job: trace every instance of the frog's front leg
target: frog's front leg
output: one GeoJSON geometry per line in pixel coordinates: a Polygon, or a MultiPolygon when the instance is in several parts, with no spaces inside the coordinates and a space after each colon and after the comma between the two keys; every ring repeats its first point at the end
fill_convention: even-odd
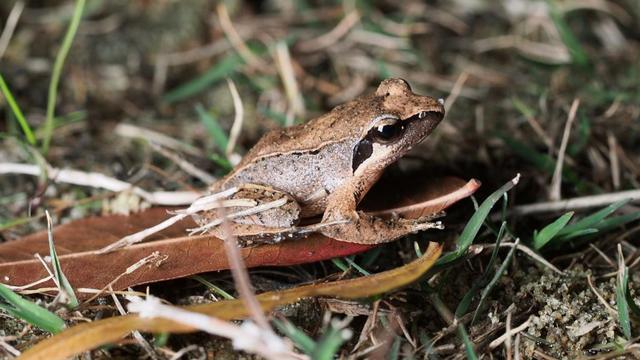
{"type": "Polygon", "coordinates": [[[193,230],[210,233],[222,239],[225,235],[221,225],[226,216],[230,224],[232,234],[236,237],[241,245],[249,245],[257,243],[272,243],[284,240],[283,235],[293,230],[300,220],[300,206],[293,197],[286,193],[266,186],[253,184],[238,185],[238,191],[223,201],[227,204],[223,209],[217,208],[193,216],[200,227],[193,230]]]}
{"type": "Polygon", "coordinates": [[[357,203],[355,195],[348,188],[334,193],[329,197],[327,206],[321,223],[337,223],[336,225],[332,225],[321,228],[320,232],[326,236],[342,241],[365,244],[375,244],[389,242],[409,234],[428,229],[436,228],[443,229],[442,222],[431,222],[435,216],[428,216],[416,219],[407,219],[395,217],[389,218],[383,218],[375,216],[356,210],[357,203]]]}

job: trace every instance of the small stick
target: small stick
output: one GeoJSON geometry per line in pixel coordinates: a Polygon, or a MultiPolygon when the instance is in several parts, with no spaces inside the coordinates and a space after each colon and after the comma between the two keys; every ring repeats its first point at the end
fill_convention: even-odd
{"type": "MultiPolygon", "coordinates": [[[[149,192],[141,188],[121,180],[96,172],[87,172],[70,169],[62,169],[46,166],[46,175],[48,179],[58,183],[65,183],[96,188],[100,188],[115,192],[130,191],[152,204],[172,206],[189,204],[198,198],[199,194],[195,192],[189,191],[163,192],[164,191],[153,192],[149,192]]],[[[17,163],[0,163],[0,175],[5,174],[19,174],[37,176],[42,175],[42,168],[36,165],[17,163]]]]}
{"type": "Polygon", "coordinates": [[[461,93],[465,83],[469,76],[469,72],[463,71],[458,77],[451,90],[450,94],[445,101],[444,106],[447,111],[450,110],[453,105],[461,93]]]}
{"type": "MultiPolygon", "coordinates": [[[[305,106],[295,76],[290,54],[286,42],[280,40],[276,46],[277,63],[279,72],[288,98],[290,109],[294,114],[303,117],[305,116],[305,106]]],[[[287,126],[291,126],[293,123],[293,116],[287,118],[287,126]]]]}
{"type": "MultiPolygon", "coordinates": [[[[131,332],[133,336],[138,343],[152,360],[158,360],[159,358],[153,347],[152,347],[137,329],[131,332]]],[[[117,309],[121,316],[127,315],[127,313],[115,294],[114,295],[113,291],[110,284],[108,287],[111,292],[111,296],[117,309]]]]}
{"type": "Polygon", "coordinates": [[[169,159],[174,162],[177,166],[190,175],[195,177],[199,179],[206,184],[210,184],[214,183],[217,179],[213,176],[202,170],[197,167],[181,157],[176,153],[158,144],[152,142],[150,143],[151,147],[165,157],[169,159]]]}
{"type": "Polygon", "coordinates": [[[17,1],[12,8],[8,16],[1,36],[0,37],[0,59],[1,59],[8,46],[18,22],[19,19],[24,9],[25,5],[24,1],[17,1]]]}
{"type": "Polygon", "coordinates": [[[506,326],[506,334],[505,345],[507,356],[507,360],[512,360],[512,339],[511,328],[512,312],[510,309],[507,313],[506,326]]]}
{"type": "Polygon", "coordinates": [[[240,96],[234,82],[230,78],[226,78],[233,101],[235,113],[234,121],[229,135],[229,141],[225,150],[225,154],[229,159],[234,149],[241,131],[244,117],[244,107],[240,96]]]}
{"type": "Polygon", "coordinates": [[[258,69],[263,72],[269,73],[269,66],[261,59],[251,52],[242,38],[234,27],[230,18],[226,7],[223,2],[220,2],[217,7],[217,12],[220,25],[228,40],[242,58],[252,67],[258,69]]]}
{"type": "Polygon", "coordinates": [[[296,47],[296,49],[302,52],[314,52],[328,47],[336,43],[350,31],[350,29],[358,23],[361,15],[356,11],[353,11],[348,14],[330,31],[318,37],[299,43],[296,47]]]}
{"type": "Polygon", "coordinates": [[[616,138],[613,133],[609,132],[608,131],[607,135],[609,151],[609,157],[611,173],[613,188],[618,191],[621,185],[620,172],[620,168],[619,159],[617,153],[617,142],[616,138]]]}
{"type": "Polygon", "coordinates": [[[222,229],[224,245],[235,286],[243,303],[248,310],[254,322],[264,331],[269,332],[273,332],[269,323],[257,299],[244,262],[240,253],[236,237],[233,235],[229,219],[226,215],[224,208],[221,208],[223,220],[222,225],[222,229]]]}
{"type": "Polygon", "coordinates": [[[567,121],[565,125],[564,131],[560,147],[558,151],[558,156],[551,183],[549,193],[549,199],[553,201],[557,201],[561,199],[561,192],[562,172],[566,150],[572,125],[576,117],[577,110],[581,101],[577,97],[573,102],[570,109],[567,121]]]}
{"type": "Polygon", "coordinates": [[[507,337],[510,337],[526,329],[530,325],[531,319],[532,318],[528,318],[524,323],[517,327],[512,329],[512,330],[507,332],[496,339],[489,344],[489,349],[493,350],[494,349],[501,345],[502,343],[506,341],[507,337]]]}
{"type": "Polygon", "coordinates": [[[511,211],[512,214],[525,215],[537,213],[556,212],[589,208],[609,205],[618,201],[626,199],[630,199],[632,202],[636,202],[640,201],[640,190],[629,190],[627,191],[623,191],[590,196],[579,197],[558,201],[553,201],[516,206],[511,211]]]}

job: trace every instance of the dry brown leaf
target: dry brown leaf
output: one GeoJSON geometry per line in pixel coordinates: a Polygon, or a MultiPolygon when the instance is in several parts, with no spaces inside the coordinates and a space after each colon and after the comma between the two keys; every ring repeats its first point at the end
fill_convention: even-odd
{"type": "MultiPolygon", "coordinates": [[[[25,360],[38,359],[54,360],[67,358],[109,343],[116,342],[134,330],[157,333],[168,332],[189,332],[195,329],[168,320],[157,318],[144,318],[131,314],[77,325],[47,339],[42,341],[22,354],[21,359],[25,360]]],[[[388,292],[408,285],[416,281],[433,265],[440,255],[442,250],[441,246],[435,243],[429,243],[429,246],[422,257],[404,266],[377,274],[354,279],[302,286],[281,291],[269,292],[258,295],[257,297],[264,311],[271,311],[276,307],[295,302],[302,298],[317,296],[329,296],[350,299],[364,298],[388,292]]],[[[214,303],[188,306],[187,310],[209,315],[226,320],[246,318],[248,314],[241,300],[227,300],[214,303]]]]}
{"type": "MultiPolygon", "coordinates": [[[[116,241],[124,236],[155,225],[168,217],[167,209],[155,208],[128,216],[111,216],[83,219],[56,227],[52,233],[63,271],[72,285],[77,288],[102,289],[124,273],[130,266],[157,251],[160,260],[144,266],[119,278],[112,286],[115,291],[135,285],[183,277],[198,273],[229,269],[222,241],[212,236],[185,236],[186,229],[195,226],[191,219],[187,219],[155,235],[147,242],[134,245],[108,254],[96,254],[94,251],[116,241]]],[[[317,234],[312,234],[307,239],[241,249],[247,267],[268,266],[285,266],[312,262],[359,253],[373,246],[336,241],[317,234]]],[[[385,192],[396,196],[380,196],[387,201],[369,207],[376,209],[387,208],[397,209],[406,205],[420,203],[424,205],[417,211],[398,211],[414,217],[437,212],[470,195],[478,188],[479,184],[474,180],[467,182],[453,178],[446,178],[439,181],[416,179],[412,185],[385,192]],[[401,189],[410,190],[403,195],[401,189]]],[[[46,277],[47,273],[41,263],[33,257],[36,252],[44,256],[49,253],[46,232],[42,232],[0,245],[0,278],[4,284],[22,286],[46,277]]],[[[53,286],[52,281],[39,285],[45,287],[53,286]]],[[[82,298],[90,295],[81,293],[82,298]]]]}

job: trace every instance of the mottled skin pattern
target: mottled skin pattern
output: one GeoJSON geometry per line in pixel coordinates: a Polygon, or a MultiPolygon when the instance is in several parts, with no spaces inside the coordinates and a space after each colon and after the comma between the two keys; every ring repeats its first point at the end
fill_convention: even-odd
{"type": "MultiPolygon", "coordinates": [[[[363,96],[335,108],[327,114],[301,125],[269,132],[254,146],[232,172],[211,187],[213,193],[236,186],[242,189],[234,198],[246,198],[252,184],[261,185],[258,195],[250,196],[260,204],[284,197],[289,199],[286,206],[249,218],[235,220],[234,231],[242,240],[277,241],[294,235],[305,227],[296,227],[300,219],[322,215],[321,224],[333,223],[317,230],[326,235],[344,241],[369,244],[390,241],[410,233],[434,227],[427,219],[384,219],[370,216],[355,210],[358,204],[388,166],[429,135],[445,115],[442,103],[433,98],[414,94],[407,82],[401,79],[387,79],[382,82],[374,94],[363,96]],[[378,133],[383,125],[403,128],[393,138],[380,140],[378,133]],[[355,148],[363,149],[364,155],[355,156],[355,148]]],[[[216,210],[196,219],[201,225],[220,215],[216,210]]],[[[229,208],[226,213],[232,213],[242,208],[229,208]]]]}

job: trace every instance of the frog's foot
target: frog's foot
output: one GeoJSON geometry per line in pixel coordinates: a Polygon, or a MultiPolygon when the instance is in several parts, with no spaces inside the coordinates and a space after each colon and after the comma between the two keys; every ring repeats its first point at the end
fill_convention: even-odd
{"type": "Polygon", "coordinates": [[[251,184],[244,184],[232,195],[225,200],[225,206],[211,209],[192,215],[199,227],[189,230],[193,233],[211,233],[217,236],[221,235],[219,228],[224,220],[228,219],[231,225],[233,234],[239,236],[244,233],[257,233],[261,231],[270,232],[290,228],[298,223],[300,216],[300,206],[290,195],[266,186],[251,184]]]}
{"type": "MultiPolygon", "coordinates": [[[[310,234],[316,232],[321,232],[322,229],[333,226],[346,223],[346,220],[326,223],[320,223],[302,226],[293,226],[285,228],[279,228],[267,227],[256,225],[252,225],[234,224],[232,227],[233,235],[237,240],[239,245],[243,247],[264,244],[274,244],[282,241],[297,240],[305,238],[310,234]]],[[[216,227],[209,232],[219,238],[223,239],[226,235],[221,227],[216,227]]]]}
{"type": "MultiPolygon", "coordinates": [[[[387,219],[370,215],[363,212],[354,212],[341,219],[346,221],[340,224],[324,227],[319,231],[326,236],[339,240],[356,243],[367,244],[375,244],[389,242],[410,234],[429,229],[443,229],[444,227],[440,221],[432,222],[434,216],[431,215],[416,219],[408,219],[395,217],[387,219]]],[[[321,223],[334,222],[339,219],[325,218],[321,223]]]]}

